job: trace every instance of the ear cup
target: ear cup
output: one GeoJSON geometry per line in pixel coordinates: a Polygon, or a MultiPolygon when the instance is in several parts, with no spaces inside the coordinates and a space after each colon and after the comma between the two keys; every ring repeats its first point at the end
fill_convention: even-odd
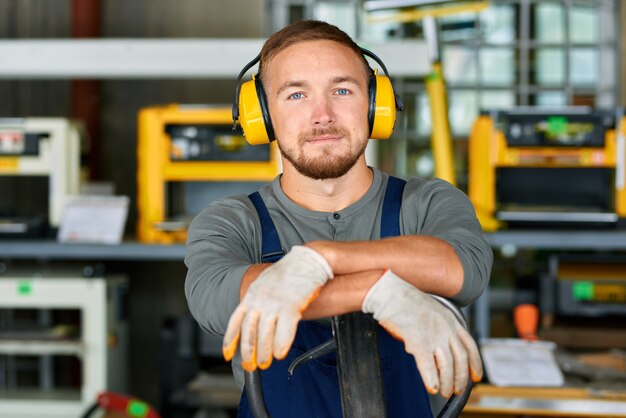
{"type": "Polygon", "coordinates": [[[374,74],[370,77],[369,90],[369,96],[370,100],[368,114],[368,118],[370,125],[370,138],[375,139],[386,139],[390,137],[394,128],[396,116],[396,99],[390,79],[386,76],[374,74]]]}
{"type": "Polygon", "coordinates": [[[240,88],[238,104],[239,108],[239,123],[242,128],[245,137],[248,143],[252,145],[265,144],[274,139],[273,129],[272,129],[264,93],[261,83],[253,75],[253,79],[243,83],[240,88]]]}

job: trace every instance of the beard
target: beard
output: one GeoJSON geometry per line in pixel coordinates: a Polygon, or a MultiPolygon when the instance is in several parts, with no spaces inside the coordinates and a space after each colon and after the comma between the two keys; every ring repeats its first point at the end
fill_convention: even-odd
{"type": "Polygon", "coordinates": [[[362,145],[356,148],[354,141],[350,141],[351,135],[347,129],[332,127],[334,128],[316,129],[299,135],[296,146],[289,148],[283,147],[280,140],[277,142],[282,155],[287,159],[300,174],[315,180],[335,179],[343,176],[353,167],[364,152],[368,141],[364,141],[362,145]],[[333,145],[326,145],[321,150],[321,155],[313,157],[306,157],[303,152],[305,142],[311,138],[325,135],[340,136],[345,137],[348,142],[348,149],[346,153],[341,155],[333,155],[333,145]]]}

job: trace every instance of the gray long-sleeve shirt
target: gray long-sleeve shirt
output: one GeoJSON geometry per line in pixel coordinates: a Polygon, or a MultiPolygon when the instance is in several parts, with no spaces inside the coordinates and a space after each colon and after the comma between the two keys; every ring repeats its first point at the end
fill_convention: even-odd
{"type": "MultiPolygon", "coordinates": [[[[205,208],[194,220],[189,229],[185,262],[188,268],[185,291],[191,312],[202,328],[213,334],[224,335],[231,314],[239,303],[239,289],[243,275],[252,264],[261,263],[261,226],[256,210],[248,197],[242,194],[218,200],[205,208]]],[[[470,201],[464,193],[442,180],[409,179],[404,191],[400,217],[401,235],[425,235],[437,237],[447,242],[453,247],[463,266],[464,278],[462,289],[453,299],[460,305],[467,305],[479,297],[488,283],[493,255],[490,247],[483,237],[482,230],[470,201]]],[[[316,240],[354,241],[379,239],[382,207],[388,175],[373,168],[374,178],[369,190],[357,202],[337,212],[321,212],[304,209],[290,200],[281,189],[279,177],[259,190],[275,225],[283,248],[287,252],[293,246],[316,240]]],[[[239,367],[235,358],[232,366],[239,367]]]]}

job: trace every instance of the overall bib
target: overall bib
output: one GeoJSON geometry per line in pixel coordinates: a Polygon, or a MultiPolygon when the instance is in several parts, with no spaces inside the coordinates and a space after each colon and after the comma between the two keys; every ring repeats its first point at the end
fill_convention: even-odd
{"type": "MultiPolygon", "coordinates": [[[[275,358],[268,370],[261,371],[261,376],[264,399],[268,412],[272,418],[342,418],[340,394],[335,352],[308,361],[297,368],[292,376],[288,376],[287,370],[292,361],[302,354],[333,338],[331,325],[315,321],[300,321],[294,342],[287,356],[278,362],[275,358]]],[[[402,418],[415,417],[432,418],[428,396],[416,366],[414,358],[405,351],[403,343],[390,336],[380,325],[378,331],[380,353],[387,413],[387,418],[402,418]]],[[[381,238],[396,236],[400,235],[399,218],[405,181],[390,176],[386,187],[381,220],[381,238]]],[[[284,254],[274,225],[259,192],[249,195],[260,217],[262,229],[262,253],[264,262],[275,262],[284,254]]],[[[239,406],[237,418],[253,418],[249,408],[248,399],[244,389],[239,406]]]]}

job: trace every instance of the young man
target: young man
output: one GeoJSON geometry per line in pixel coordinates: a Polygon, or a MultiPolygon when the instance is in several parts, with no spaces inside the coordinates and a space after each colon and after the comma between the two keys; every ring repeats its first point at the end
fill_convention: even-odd
{"type": "MultiPolygon", "coordinates": [[[[389,417],[430,416],[426,391],[447,397],[463,391],[469,379],[480,380],[483,370],[475,343],[449,310],[429,294],[443,296],[463,306],[475,300],[487,285],[493,254],[485,240],[471,204],[463,192],[440,180],[409,179],[399,193],[399,215],[390,220],[398,231],[389,233],[385,204],[389,185],[399,180],[366,165],[364,153],[371,129],[368,117],[370,68],[360,48],[341,30],[324,22],[304,21],[292,24],[270,37],[261,51],[258,77],[262,82],[274,134],[281,151],[283,174],[258,191],[262,209],[247,196],[241,194],[212,203],[197,216],[189,230],[186,263],[188,270],[185,288],[191,312],[205,330],[224,337],[224,357],[232,359],[236,380],[243,386],[243,370],[261,369],[267,407],[272,417],[341,416],[334,354],[306,363],[289,379],[285,370],[294,358],[331,337],[330,326],[320,319],[355,311],[371,312],[380,325],[381,355],[389,417]],[[285,255],[275,263],[262,262],[268,224],[274,227],[285,255]]],[[[240,416],[249,415],[245,391],[240,406],[240,416]]]]}

